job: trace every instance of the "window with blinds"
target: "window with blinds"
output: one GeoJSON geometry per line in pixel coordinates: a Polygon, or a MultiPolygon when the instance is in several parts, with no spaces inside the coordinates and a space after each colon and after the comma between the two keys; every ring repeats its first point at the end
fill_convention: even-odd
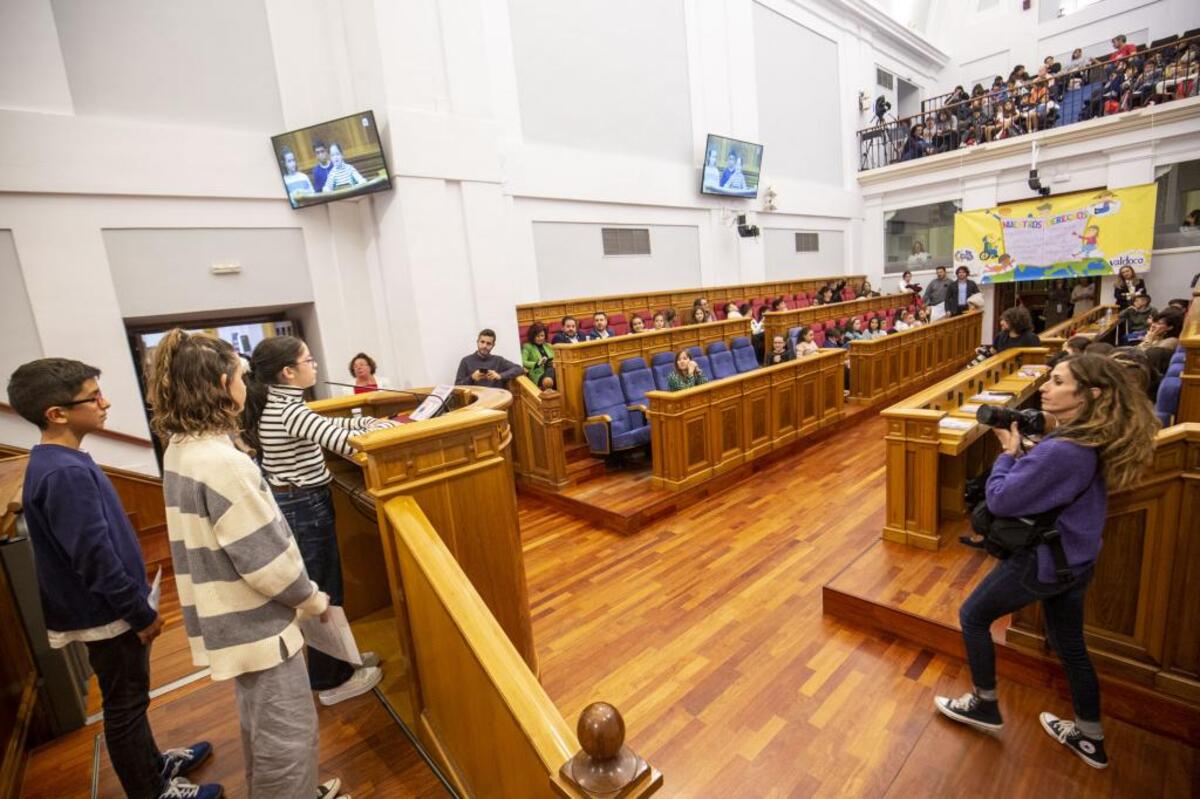
{"type": "Polygon", "coordinates": [[[819,252],[819,234],[814,232],[797,232],[795,235],[795,251],[799,253],[808,253],[819,252]]]}
{"type": "Polygon", "coordinates": [[[649,228],[601,228],[602,235],[603,255],[610,256],[651,255],[649,228]]]}

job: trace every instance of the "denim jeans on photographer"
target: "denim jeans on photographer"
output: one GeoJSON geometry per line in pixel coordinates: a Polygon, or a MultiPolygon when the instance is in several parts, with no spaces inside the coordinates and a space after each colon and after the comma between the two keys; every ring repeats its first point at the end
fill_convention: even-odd
{"type": "MultiPolygon", "coordinates": [[[[332,494],[328,486],[309,489],[294,489],[289,492],[274,492],[275,499],[296,540],[309,577],[329,596],[331,604],[341,606],[344,600],[342,574],[335,530],[332,494]]],[[[309,647],[307,653],[307,664],[310,686],[315,691],[327,690],[342,685],[354,672],[354,666],[309,647]]]]}
{"type": "Polygon", "coordinates": [[[1063,665],[1070,688],[1076,717],[1086,721],[1100,721],[1100,696],[1098,680],[1086,648],[1083,631],[1086,590],[1094,572],[1091,565],[1069,582],[1049,584],[1038,582],[1036,552],[1024,551],[999,562],[965,601],[959,613],[963,637],[974,684],[977,689],[991,690],[996,688],[994,646],[989,629],[994,621],[1036,601],[1041,602],[1047,638],[1063,665]]]}

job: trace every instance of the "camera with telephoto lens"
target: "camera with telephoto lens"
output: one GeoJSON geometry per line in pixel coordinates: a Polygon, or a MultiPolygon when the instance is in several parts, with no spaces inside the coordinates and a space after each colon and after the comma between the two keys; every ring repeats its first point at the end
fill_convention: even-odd
{"type": "Polygon", "coordinates": [[[994,428],[1009,429],[1014,422],[1018,425],[1018,430],[1020,434],[1026,437],[1045,434],[1046,430],[1045,419],[1041,411],[1030,409],[1013,409],[1001,406],[983,405],[976,412],[976,421],[994,428]]]}

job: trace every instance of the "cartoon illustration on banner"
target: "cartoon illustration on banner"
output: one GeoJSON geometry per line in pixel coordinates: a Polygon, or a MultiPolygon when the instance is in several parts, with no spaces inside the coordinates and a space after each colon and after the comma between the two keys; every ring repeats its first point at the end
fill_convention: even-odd
{"type": "Polygon", "coordinates": [[[1012,203],[994,208],[956,213],[954,233],[954,267],[965,266],[984,283],[1038,280],[1114,274],[1123,266],[1131,266],[1138,272],[1146,271],[1150,265],[1154,226],[1156,183],[1110,190],[1104,189],[1012,203]]]}

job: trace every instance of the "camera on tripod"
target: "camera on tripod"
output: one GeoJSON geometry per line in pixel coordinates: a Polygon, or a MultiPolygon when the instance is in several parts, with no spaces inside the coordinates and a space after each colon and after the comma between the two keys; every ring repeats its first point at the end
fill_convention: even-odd
{"type": "Polygon", "coordinates": [[[892,106],[886,97],[880,96],[875,100],[874,112],[879,124],[883,124],[885,120],[885,115],[891,110],[892,106]]]}
{"type": "Polygon", "coordinates": [[[1008,429],[1015,422],[1021,435],[1026,436],[1043,435],[1046,431],[1046,425],[1045,418],[1042,412],[1034,409],[1013,409],[1001,406],[983,405],[976,410],[976,418],[979,423],[995,428],[1008,429]]]}

